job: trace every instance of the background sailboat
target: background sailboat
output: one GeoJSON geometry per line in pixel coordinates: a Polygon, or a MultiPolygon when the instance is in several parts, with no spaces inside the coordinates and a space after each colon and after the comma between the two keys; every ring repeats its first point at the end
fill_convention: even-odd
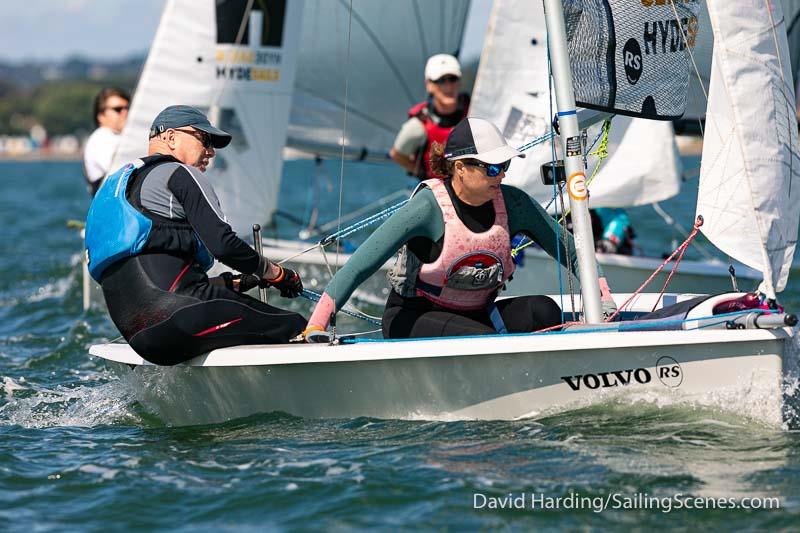
{"type": "Polygon", "coordinates": [[[216,1],[169,0],[138,84],[115,164],[119,165],[145,152],[150,122],[160,109],[178,102],[209,109],[217,123],[235,137],[230,149],[219,152],[209,172],[232,227],[240,234],[249,236],[253,223],[269,224],[275,212],[285,146],[316,156],[340,158],[343,144],[348,157],[384,161],[408,108],[425,97],[422,74],[427,56],[442,51],[458,52],[470,3],[456,0],[438,0],[434,10],[414,2],[354,0],[351,33],[349,2],[324,0],[216,1]],[[343,134],[346,107],[347,125],[343,134]]]}

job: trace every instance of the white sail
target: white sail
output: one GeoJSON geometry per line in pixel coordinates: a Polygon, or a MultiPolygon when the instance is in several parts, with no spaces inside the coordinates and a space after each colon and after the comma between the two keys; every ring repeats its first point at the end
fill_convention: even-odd
{"type": "Polygon", "coordinates": [[[462,0],[413,1],[383,0],[352,0],[352,19],[349,1],[311,0],[306,3],[290,124],[288,146],[320,154],[339,156],[344,123],[345,87],[347,82],[347,126],[344,145],[355,156],[372,156],[385,160],[408,109],[425,98],[424,67],[428,57],[437,53],[457,54],[461,45],[463,31],[470,3],[462,0]]]}
{"type": "Polygon", "coordinates": [[[720,249],[734,258],[764,273],[764,289],[771,298],[785,287],[795,247],[800,217],[800,163],[795,112],[795,100],[784,19],[780,3],[768,0],[745,2],[715,0],[707,4],[714,33],[714,49],[697,209],[697,214],[704,217],[703,233],[720,249]]]}
{"type": "Polygon", "coordinates": [[[169,105],[184,104],[207,110],[213,123],[232,134],[233,142],[218,153],[207,173],[215,187],[229,221],[237,233],[249,233],[252,223],[268,221],[275,208],[282,166],[282,150],[285,143],[303,8],[303,1],[273,2],[170,0],[166,5],[133,99],[129,116],[115,160],[115,167],[146,154],[149,128],[157,113],[169,105]],[[252,6],[248,19],[242,22],[248,5],[252,6]]]}
{"type": "MultiPolygon", "coordinates": [[[[471,115],[487,118],[499,126],[512,145],[520,146],[549,132],[552,113],[549,100],[546,31],[542,3],[521,0],[495,0],[472,100],[471,115]]],[[[590,187],[592,207],[620,207],[653,203],[673,196],[679,192],[681,168],[671,124],[667,123],[618,116],[613,121],[609,143],[609,156],[590,187]]],[[[551,143],[547,142],[527,151],[528,157],[511,165],[505,182],[523,189],[541,203],[547,204],[553,196],[552,186],[543,185],[540,178],[540,165],[552,159],[551,143]]],[[[600,128],[596,127],[589,130],[589,142],[593,141],[600,128]]],[[[596,158],[589,157],[589,173],[593,170],[596,158]]]]}

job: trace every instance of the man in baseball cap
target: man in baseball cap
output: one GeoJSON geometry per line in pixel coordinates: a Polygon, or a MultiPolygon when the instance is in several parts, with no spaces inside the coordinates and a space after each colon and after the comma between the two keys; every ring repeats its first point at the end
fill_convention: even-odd
{"type": "Polygon", "coordinates": [[[173,105],[162,110],[155,118],[151,126],[149,136],[149,155],[156,153],[174,156],[179,160],[205,171],[211,158],[215,156],[215,149],[225,148],[231,141],[231,135],[224,131],[211,125],[205,114],[195,107],[183,105],[173,105]],[[192,142],[190,138],[200,142],[192,142]]]}
{"type": "Polygon", "coordinates": [[[231,143],[231,135],[212,125],[203,112],[191,106],[175,105],[166,108],[155,117],[149,134],[148,155],[126,165],[110,176],[95,196],[87,220],[86,238],[90,272],[102,287],[110,316],[131,347],[144,358],[153,364],[172,365],[217,348],[236,345],[286,343],[301,332],[306,321],[301,315],[259,301],[243,292],[255,286],[275,288],[283,297],[296,298],[304,290],[298,273],[266,258],[235,234],[224,215],[221,203],[205,171],[215,152],[231,143]],[[235,277],[231,272],[210,279],[206,273],[216,260],[243,274],[235,277]]]}
{"type": "Polygon", "coordinates": [[[408,112],[408,119],[400,129],[389,156],[412,175],[422,180],[435,177],[442,177],[435,174],[430,166],[430,149],[433,142],[444,143],[453,127],[467,115],[469,106],[469,95],[459,92],[462,73],[460,63],[454,56],[447,54],[437,54],[428,59],[425,69],[425,83],[428,97],[410,108],[408,112]]]}

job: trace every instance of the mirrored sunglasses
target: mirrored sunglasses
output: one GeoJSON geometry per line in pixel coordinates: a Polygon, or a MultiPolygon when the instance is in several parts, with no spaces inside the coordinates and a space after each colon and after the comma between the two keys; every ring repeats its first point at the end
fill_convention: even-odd
{"type": "Polygon", "coordinates": [[[502,172],[506,172],[510,166],[511,160],[498,164],[490,164],[475,160],[465,160],[464,163],[468,165],[473,166],[484,168],[488,177],[494,177],[498,176],[502,172]]]}

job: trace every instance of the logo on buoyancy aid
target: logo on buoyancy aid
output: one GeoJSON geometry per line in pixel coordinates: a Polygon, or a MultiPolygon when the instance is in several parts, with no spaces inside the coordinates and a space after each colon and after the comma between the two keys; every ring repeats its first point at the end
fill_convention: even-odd
{"type": "Polygon", "coordinates": [[[461,257],[453,263],[447,271],[445,284],[447,287],[465,290],[478,290],[496,287],[502,281],[504,272],[502,262],[498,256],[490,252],[481,251],[479,252],[471,252],[461,257]]]}
{"type": "Polygon", "coordinates": [[[641,47],[636,39],[630,38],[626,43],[623,49],[623,53],[624,67],[627,79],[631,85],[635,85],[639,80],[642,74],[643,66],[641,47]]]}
{"type": "MultiPolygon", "coordinates": [[[[648,384],[654,379],[649,369],[641,367],[640,368],[615,371],[583,374],[568,376],[562,376],[561,379],[574,391],[578,391],[582,388],[589,389],[609,388],[634,384],[648,384]]],[[[671,388],[676,388],[681,385],[683,379],[682,368],[676,360],[665,355],[656,362],[656,375],[662,384],[671,388]]]]}

